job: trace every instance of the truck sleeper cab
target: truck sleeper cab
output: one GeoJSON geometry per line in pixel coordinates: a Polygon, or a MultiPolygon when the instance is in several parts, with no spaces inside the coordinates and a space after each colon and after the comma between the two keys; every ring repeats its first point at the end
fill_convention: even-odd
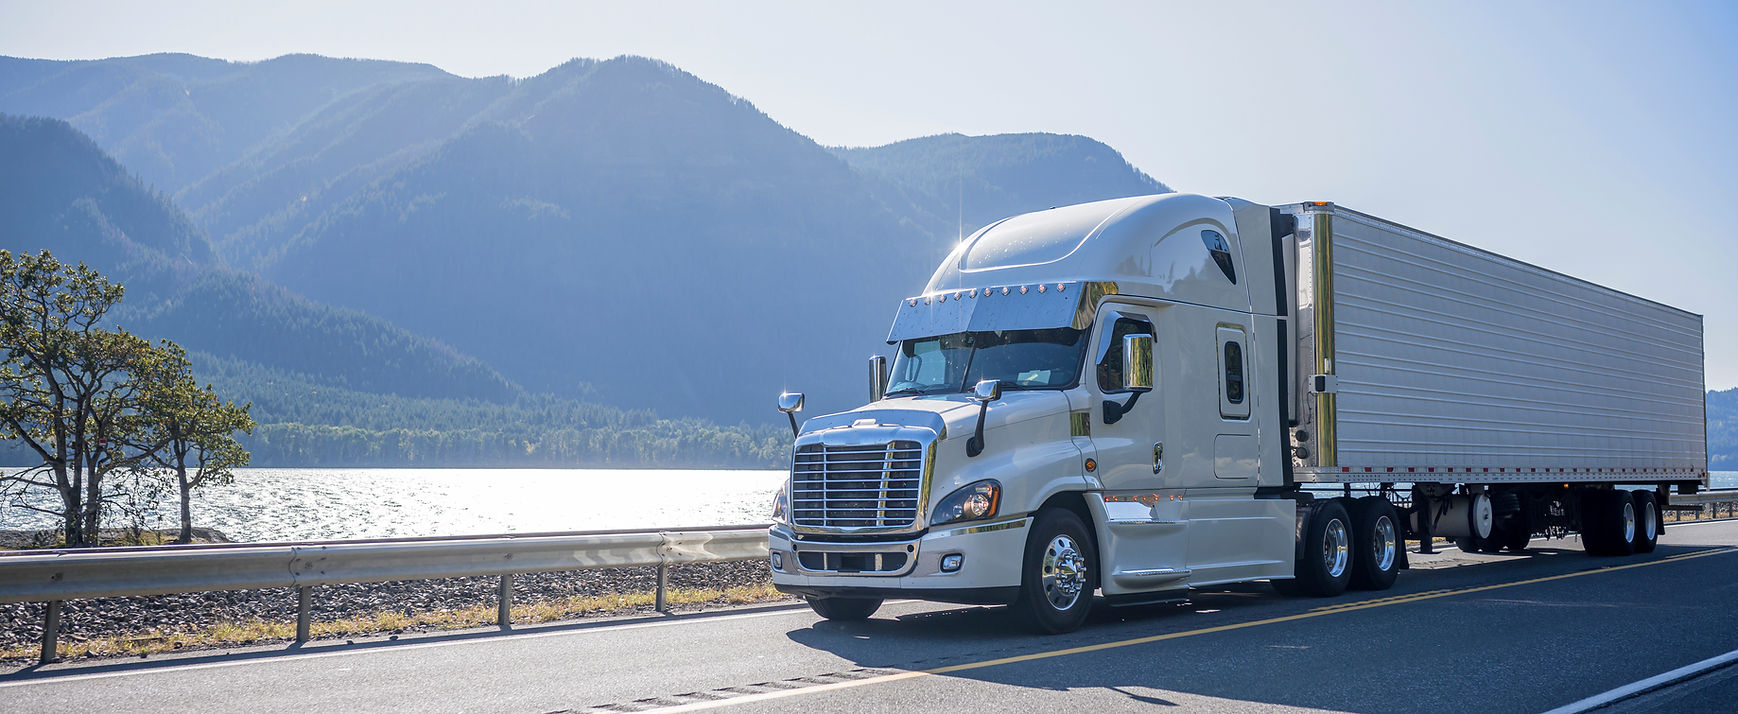
{"type": "MultiPolygon", "coordinates": [[[[1691,490],[1705,481],[1706,455],[1681,404],[1692,381],[1699,411],[1700,370],[1673,375],[1665,405],[1676,420],[1669,450],[1632,445],[1647,466],[1596,480],[1590,472],[1526,472],[1542,455],[1478,441],[1416,444],[1417,464],[1374,445],[1396,442],[1384,428],[1415,440],[1480,421],[1481,407],[1519,432],[1557,427],[1505,404],[1540,395],[1469,392],[1468,413],[1442,411],[1440,395],[1381,370],[1430,368],[1404,347],[1409,323],[1369,314],[1408,314],[1410,300],[1358,284],[1369,269],[1359,249],[1439,258],[1412,244],[1434,238],[1325,204],[1267,207],[1236,199],[1169,194],[1095,202],[1017,216],[986,226],[954,249],[920,294],[900,301],[887,342],[897,347],[890,373],[881,357],[871,360],[871,403],[850,411],[811,418],[795,429],[791,476],[778,496],[768,542],[773,582],[781,591],[802,596],[825,618],[865,619],[888,597],[1006,605],[1039,632],[1068,632],[1083,623],[1098,593],[1111,605],[1183,600],[1191,587],[1265,579],[1286,594],[1334,595],[1349,587],[1387,589],[1406,564],[1406,538],[1454,537],[1465,549],[1524,548],[1533,532],[1583,530],[1590,552],[1651,549],[1669,485],[1691,490]],[[1469,470],[1500,462],[1502,480],[1469,470]],[[1432,465],[1443,459],[1468,464],[1461,473],[1432,465]],[[1653,490],[1613,490],[1618,482],[1644,484],[1653,490]],[[1353,257],[1334,263],[1336,241],[1353,257]]],[[[1515,262],[1478,251],[1465,274],[1495,271],[1515,262]]],[[[1440,373],[1481,369],[1474,354],[1440,373]]],[[[1457,296],[1425,295],[1439,315],[1457,296]]],[[[780,410],[795,414],[801,395],[786,395],[780,410]]],[[[1447,318],[1484,318],[1472,304],[1447,318]]],[[[1700,351],[1700,318],[1693,316],[1694,350],[1700,351]]],[[[1546,369],[1539,382],[1563,381],[1546,369]]]]}

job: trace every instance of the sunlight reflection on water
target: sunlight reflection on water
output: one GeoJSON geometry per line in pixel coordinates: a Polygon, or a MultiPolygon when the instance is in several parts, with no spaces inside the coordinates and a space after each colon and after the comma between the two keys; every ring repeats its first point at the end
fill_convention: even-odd
{"type": "MultiPolygon", "coordinates": [[[[237,541],[306,540],[752,524],[769,522],[773,494],[782,484],[786,471],[737,470],[472,469],[344,469],[276,468],[239,470],[234,484],[194,492],[194,525],[217,528],[237,541]]],[[[49,518],[6,507],[0,528],[51,528],[49,518]]],[[[176,528],[176,507],[172,501],[162,507],[146,522],[147,527],[176,528]]],[[[125,525],[111,518],[107,526],[125,525]]]]}

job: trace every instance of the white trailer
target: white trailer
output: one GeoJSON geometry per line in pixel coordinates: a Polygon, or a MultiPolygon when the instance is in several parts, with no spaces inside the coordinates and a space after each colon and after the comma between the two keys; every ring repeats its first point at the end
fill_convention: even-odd
{"type": "Polygon", "coordinates": [[[887,596],[1008,605],[1041,631],[1077,628],[1099,593],[1111,605],[1182,599],[1193,586],[1268,579],[1282,592],[1328,596],[1352,587],[1386,589],[1406,565],[1405,539],[1453,538],[1463,550],[1525,549],[1533,536],[1579,532],[1591,555],[1652,551],[1672,488],[1689,493],[1706,483],[1701,317],[1323,202],[1271,206],[1180,193],[1073,205],[1005,219],[974,233],[943,262],[921,294],[901,301],[888,341],[898,347],[890,376],[881,357],[872,359],[869,405],[796,424],[801,394],[780,398],[796,433],[791,478],[779,497],[770,542],[773,583],[833,619],[867,618],[887,596]]]}

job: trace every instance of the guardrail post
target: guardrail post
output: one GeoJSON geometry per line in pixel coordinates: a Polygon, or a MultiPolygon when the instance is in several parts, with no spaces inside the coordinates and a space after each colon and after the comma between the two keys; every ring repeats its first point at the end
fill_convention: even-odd
{"type": "Polygon", "coordinates": [[[660,545],[658,549],[658,563],[656,575],[654,611],[663,613],[668,611],[667,593],[668,585],[668,569],[671,549],[671,537],[670,532],[659,532],[660,540],[660,545]]]}
{"type": "Polygon", "coordinates": [[[511,629],[511,621],[512,583],[513,578],[512,574],[502,574],[499,581],[498,605],[497,624],[502,629],[511,629]]]}
{"type": "Polygon", "coordinates": [[[46,604],[45,624],[41,642],[41,649],[39,663],[46,664],[53,662],[57,659],[56,655],[58,632],[61,615],[62,601],[54,600],[46,604]]]}
{"type": "Polygon", "coordinates": [[[655,610],[659,612],[667,612],[668,608],[667,603],[668,569],[668,564],[660,561],[657,571],[657,579],[655,595],[655,610]]]}
{"type": "Polygon", "coordinates": [[[296,638],[296,643],[304,643],[310,639],[311,634],[311,586],[298,586],[297,590],[298,596],[296,638]]]}

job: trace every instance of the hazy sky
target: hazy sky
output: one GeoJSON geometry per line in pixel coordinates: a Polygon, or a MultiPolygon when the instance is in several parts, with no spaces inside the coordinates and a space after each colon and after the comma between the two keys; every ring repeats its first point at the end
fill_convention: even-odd
{"type": "Polygon", "coordinates": [[[875,145],[926,134],[1040,131],[1083,134],[1106,142],[1154,177],[1181,190],[1275,202],[1329,200],[1706,315],[1709,387],[1738,386],[1738,47],[1738,2],[1189,3],[745,2],[680,3],[346,2],[0,2],[0,55],[69,59],[174,51],[252,61],[294,52],[428,62],[459,75],[536,75],[571,57],[650,56],[671,62],[752,102],[778,121],[827,145],[875,145]]]}

